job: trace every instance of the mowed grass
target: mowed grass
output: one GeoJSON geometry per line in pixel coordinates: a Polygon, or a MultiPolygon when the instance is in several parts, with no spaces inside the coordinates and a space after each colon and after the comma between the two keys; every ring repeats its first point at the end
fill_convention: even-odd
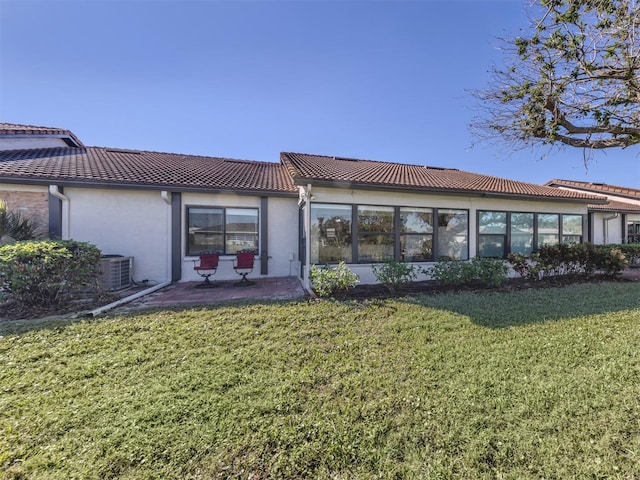
{"type": "Polygon", "coordinates": [[[4,324],[0,343],[0,479],[136,479],[283,478],[358,479],[381,478],[637,478],[640,465],[640,288],[637,284],[603,283],[549,290],[488,294],[465,293],[357,303],[327,301],[239,306],[173,311],[52,324],[4,324]]]}

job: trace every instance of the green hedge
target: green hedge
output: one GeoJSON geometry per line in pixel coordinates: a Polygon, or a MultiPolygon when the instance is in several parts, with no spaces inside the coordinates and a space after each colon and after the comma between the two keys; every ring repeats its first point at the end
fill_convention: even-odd
{"type": "Polygon", "coordinates": [[[0,247],[0,285],[12,298],[31,306],[59,306],[69,301],[69,294],[80,289],[97,289],[100,272],[100,250],[91,244],[69,240],[43,240],[18,242],[0,247]]]}
{"type": "Polygon", "coordinates": [[[574,275],[591,276],[597,273],[609,276],[618,275],[629,263],[629,256],[640,254],[640,248],[632,244],[620,245],[596,245],[589,243],[575,244],[544,245],[539,252],[527,256],[519,254],[508,254],[508,260],[512,269],[521,276],[533,279],[538,279],[545,276],[568,275],[574,275]]]}

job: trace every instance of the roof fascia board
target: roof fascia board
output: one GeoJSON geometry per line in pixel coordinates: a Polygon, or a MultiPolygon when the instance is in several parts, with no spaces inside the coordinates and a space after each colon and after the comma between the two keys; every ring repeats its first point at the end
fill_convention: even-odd
{"type": "MultiPolygon", "coordinates": [[[[15,134],[5,135],[5,138],[17,138],[22,139],[43,138],[57,138],[65,140],[65,144],[70,142],[73,144],[68,147],[82,148],[84,147],[74,136],[65,134],[43,134],[37,133],[35,134],[15,134]]],[[[20,148],[19,150],[28,150],[30,149],[20,148]]]]}
{"type": "Polygon", "coordinates": [[[342,189],[379,190],[415,193],[422,194],[429,193],[453,196],[458,196],[462,195],[467,196],[512,199],[519,199],[532,201],[556,201],[593,204],[606,203],[606,199],[600,200],[599,197],[582,198],[550,197],[533,195],[517,194],[505,194],[490,192],[466,190],[427,188],[361,184],[351,182],[319,180],[306,180],[295,177],[294,182],[296,186],[304,186],[310,183],[314,186],[342,189]]]}
{"type": "Polygon", "coordinates": [[[575,190],[602,195],[608,195],[622,197],[631,199],[636,200],[640,199],[640,196],[629,194],[627,193],[610,191],[602,189],[592,188],[581,186],[571,185],[559,182],[553,182],[546,184],[549,186],[554,186],[551,188],[564,188],[570,190],[575,190]]]}

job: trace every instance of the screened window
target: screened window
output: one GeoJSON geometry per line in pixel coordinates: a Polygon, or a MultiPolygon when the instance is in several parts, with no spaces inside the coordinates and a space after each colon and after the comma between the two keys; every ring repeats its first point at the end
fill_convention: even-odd
{"type": "Polygon", "coordinates": [[[432,209],[420,208],[400,208],[400,239],[401,261],[429,261],[433,259],[433,213],[432,209]]]}
{"type": "Polygon", "coordinates": [[[350,263],[352,259],[352,207],[348,205],[311,204],[311,262],[315,264],[322,263],[336,263],[343,261],[350,263]]]}
{"type": "Polygon", "coordinates": [[[187,211],[188,223],[188,234],[187,255],[195,255],[207,251],[213,251],[223,254],[233,254],[241,250],[251,250],[258,253],[258,209],[252,208],[223,208],[201,207],[188,207],[187,211]]]}
{"type": "Polygon", "coordinates": [[[468,260],[468,212],[464,210],[458,210],[438,209],[438,248],[437,253],[439,257],[445,257],[453,259],[464,260],[468,260]]]}
{"type": "Polygon", "coordinates": [[[559,222],[559,214],[538,214],[538,246],[558,244],[560,231],[559,230],[560,223],[559,222]]]}
{"type": "Polygon", "coordinates": [[[394,219],[395,207],[390,207],[372,206],[360,205],[357,210],[358,214],[358,262],[363,263],[378,262],[394,259],[394,219]]]}
{"type": "Polygon", "coordinates": [[[478,247],[478,255],[482,257],[496,257],[501,258],[506,255],[507,235],[507,212],[480,211],[478,215],[478,230],[479,234],[478,247]]]}
{"type": "Polygon", "coordinates": [[[640,222],[627,222],[627,243],[640,243],[640,222]]]}
{"type": "Polygon", "coordinates": [[[583,217],[580,215],[563,215],[562,218],[562,243],[581,243],[583,236],[583,217]]]}
{"type": "Polygon", "coordinates": [[[534,242],[534,213],[510,213],[510,220],[511,224],[510,231],[510,252],[518,254],[528,255],[533,252],[534,242]]]}

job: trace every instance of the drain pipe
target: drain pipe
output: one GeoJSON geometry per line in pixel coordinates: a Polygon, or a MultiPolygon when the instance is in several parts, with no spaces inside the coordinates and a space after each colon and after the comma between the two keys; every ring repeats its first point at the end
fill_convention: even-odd
{"type": "Polygon", "coordinates": [[[604,217],[603,220],[603,226],[604,244],[608,244],[609,242],[609,233],[608,222],[613,219],[618,218],[619,214],[618,212],[617,212],[612,215],[608,217],[604,217]]]}
{"type": "Polygon", "coordinates": [[[165,287],[171,285],[171,265],[172,261],[171,252],[171,199],[167,191],[161,191],[161,197],[168,206],[167,223],[168,228],[167,237],[167,280],[159,284],[118,300],[109,304],[93,310],[87,313],[87,316],[94,317],[102,313],[152,293],[165,287]]]}
{"type": "Polygon", "coordinates": [[[62,239],[66,240],[70,239],[70,202],[69,198],[62,193],[57,185],[49,185],[49,193],[53,196],[60,200],[62,204],[61,235],[62,239]]]}
{"type": "Polygon", "coordinates": [[[311,247],[310,230],[311,214],[310,216],[311,192],[312,184],[307,184],[305,195],[304,225],[305,235],[305,270],[304,287],[307,291],[311,291],[310,274],[311,261],[310,260],[311,247]]]}

